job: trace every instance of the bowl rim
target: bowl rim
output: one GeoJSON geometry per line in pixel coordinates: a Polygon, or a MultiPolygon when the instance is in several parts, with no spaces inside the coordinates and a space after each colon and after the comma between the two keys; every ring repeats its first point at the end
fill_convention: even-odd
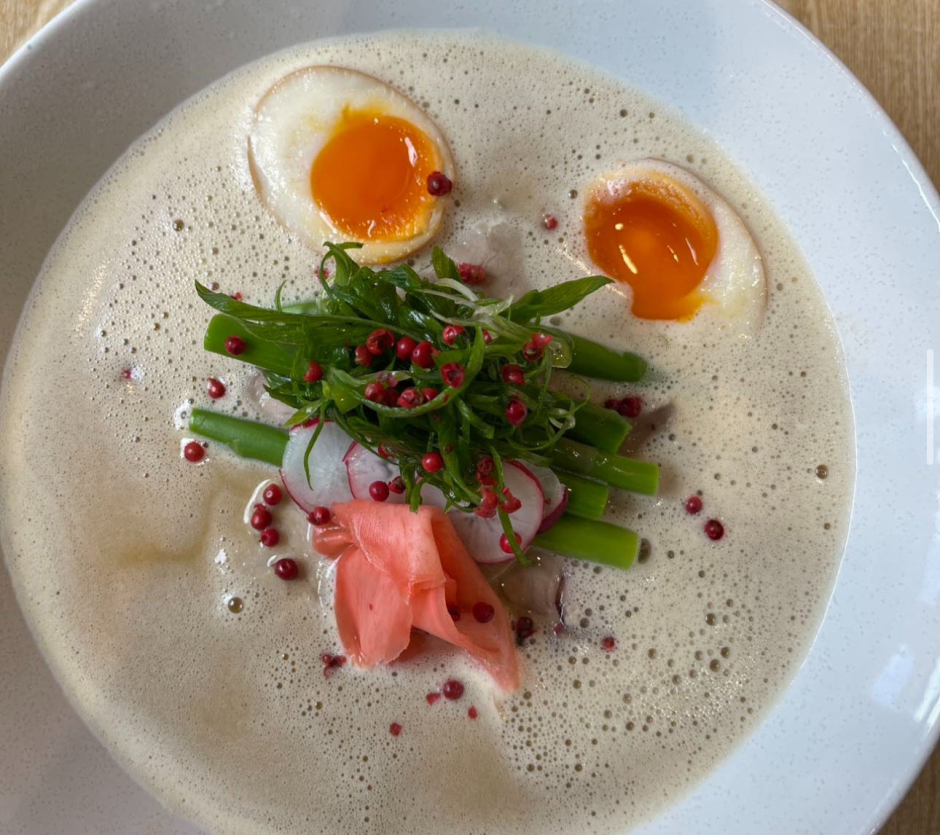
{"type": "MultiPolygon", "coordinates": [[[[832,52],[788,13],[768,0],[737,0],[735,8],[753,10],[755,20],[761,15],[787,29],[789,34],[801,38],[818,59],[822,59],[838,77],[838,83],[855,105],[861,106],[874,122],[917,188],[922,206],[937,220],[940,216],[940,197],[926,172],[903,136],[882,107],[864,86],[832,52]]],[[[27,70],[37,49],[48,45],[66,34],[79,17],[96,14],[118,4],[112,0],[76,0],[15,51],[0,68],[0,106],[5,87],[16,82],[17,75],[27,70]]],[[[864,819],[866,830],[882,826],[896,805],[908,790],[934,748],[940,735],[940,723],[920,720],[925,729],[914,752],[908,755],[901,773],[892,780],[877,799],[873,798],[870,811],[864,819]]],[[[933,412],[928,417],[929,426],[933,427],[933,412]]],[[[716,0],[704,0],[703,5],[713,4],[716,0]]],[[[815,651],[815,643],[807,657],[815,651]]],[[[674,106],[667,99],[666,106],[674,106]]],[[[770,710],[776,711],[779,703],[770,710]]]]}

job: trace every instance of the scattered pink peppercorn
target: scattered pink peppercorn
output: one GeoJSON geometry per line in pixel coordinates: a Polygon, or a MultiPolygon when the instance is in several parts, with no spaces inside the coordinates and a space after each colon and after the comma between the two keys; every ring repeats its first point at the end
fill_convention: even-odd
{"type": "Polygon", "coordinates": [[[281,488],[276,484],[270,484],[263,490],[262,498],[265,504],[272,506],[279,504],[281,501],[283,496],[281,488]]]}
{"type": "Polygon", "coordinates": [[[485,518],[491,518],[496,516],[499,504],[499,501],[496,492],[488,487],[484,487],[481,492],[482,498],[480,505],[473,511],[479,516],[485,518]]]}
{"type": "Polygon", "coordinates": [[[715,519],[710,519],[705,523],[704,528],[705,533],[708,538],[714,541],[718,541],[724,536],[725,530],[723,524],[719,521],[715,519]]]}
{"type": "Polygon", "coordinates": [[[691,515],[697,514],[702,510],[703,504],[702,499],[696,495],[692,495],[684,502],[684,507],[687,513],[691,515]]]}
{"type": "Polygon", "coordinates": [[[521,366],[514,364],[509,364],[501,367],[501,376],[504,382],[511,385],[520,386],[525,383],[525,377],[524,372],[521,366]]]}
{"type": "Polygon", "coordinates": [[[472,720],[478,719],[478,713],[477,708],[472,704],[468,710],[468,717],[472,720]]]}
{"type": "Polygon", "coordinates": [[[365,367],[370,367],[374,359],[374,356],[365,345],[357,345],[354,350],[354,360],[355,364],[365,367]]]}
{"type": "Polygon", "coordinates": [[[427,180],[427,187],[428,193],[434,196],[445,196],[450,193],[453,187],[452,181],[443,173],[435,170],[428,175],[427,180]]]}
{"type": "Polygon", "coordinates": [[[367,384],[364,390],[364,395],[365,399],[371,402],[379,402],[384,400],[386,388],[382,384],[376,381],[374,381],[367,384]]]}
{"type": "Polygon", "coordinates": [[[388,482],[388,487],[391,492],[398,495],[404,494],[406,487],[404,480],[401,476],[396,476],[388,482]]]}
{"type": "Polygon", "coordinates": [[[250,518],[250,526],[256,530],[261,531],[270,526],[273,520],[272,514],[266,508],[261,505],[257,505],[253,511],[250,518]]]}
{"type": "MultiPolygon", "coordinates": [[[[499,544],[500,548],[504,553],[509,554],[515,553],[505,533],[500,536],[499,544]]],[[[517,544],[521,544],[521,536],[517,533],[513,533],[517,544]]]]}
{"type": "Polygon", "coordinates": [[[522,616],[516,621],[515,628],[516,640],[517,644],[521,646],[527,638],[531,637],[536,632],[533,620],[527,616],[522,616]]]}
{"type": "Polygon", "coordinates": [[[323,664],[323,669],[324,677],[328,678],[338,669],[342,667],[346,664],[347,660],[344,655],[335,655],[328,653],[321,654],[321,661],[323,664]]]}
{"type": "Polygon", "coordinates": [[[457,700],[464,694],[464,686],[459,680],[451,679],[445,682],[442,687],[442,693],[445,698],[449,700],[457,700]]]}
{"type": "Polygon", "coordinates": [[[365,344],[368,351],[375,356],[380,356],[392,347],[395,343],[395,338],[393,333],[387,329],[377,329],[370,333],[366,340],[365,344]]]}
{"type": "Polygon", "coordinates": [[[444,327],[442,334],[442,341],[449,346],[454,345],[457,340],[465,331],[465,330],[462,326],[449,324],[444,327]]]}
{"type": "Polygon", "coordinates": [[[216,378],[209,378],[207,388],[208,396],[212,399],[221,399],[226,393],[226,387],[223,382],[216,378]]]}
{"type": "Polygon", "coordinates": [[[490,344],[493,338],[492,335],[489,331],[484,329],[483,334],[485,344],[490,344]]]}
{"type": "Polygon", "coordinates": [[[458,266],[458,272],[461,279],[466,285],[478,285],[482,283],[486,280],[487,274],[485,268],[480,264],[460,263],[458,266]]]}
{"type": "Polygon", "coordinates": [[[316,506],[308,515],[308,521],[315,526],[322,526],[328,524],[332,517],[330,509],[324,506],[316,506]]]}
{"type": "Polygon", "coordinates": [[[393,737],[397,737],[402,733],[403,727],[400,723],[396,722],[390,723],[390,732],[393,737]]]}
{"type": "Polygon", "coordinates": [[[444,462],[440,452],[433,451],[425,454],[422,458],[422,466],[425,471],[431,473],[439,472],[444,466],[444,462]]]}
{"type": "Polygon", "coordinates": [[[514,426],[521,426],[526,420],[528,413],[527,408],[523,402],[516,398],[512,398],[507,405],[505,411],[507,422],[514,426]]]}
{"type": "Polygon", "coordinates": [[[373,482],[369,485],[369,493],[371,498],[377,502],[385,502],[389,497],[390,492],[388,484],[383,481],[378,480],[373,482]]]}
{"type": "Polygon", "coordinates": [[[362,344],[354,347],[353,355],[354,363],[359,366],[366,367],[370,367],[374,361],[375,357],[364,344],[362,344]]]}
{"type": "Polygon", "coordinates": [[[437,389],[429,387],[421,389],[421,393],[426,401],[430,401],[437,397],[439,393],[437,389]]]}
{"type": "Polygon", "coordinates": [[[616,647],[616,639],[611,636],[607,636],[602,639],[601,644],[602,648],[606,651],[613,651],[616,647]]]}
{"type": "Polygon", "coordinates": [[[426,700],[429,705],[435,704],[439,701],[441,697],[440,693],[432,692],[426,695],[426,700]]]}
{"type": "Polygon", "coordinates": [[[628,396],[621,399],[617,410],[624,418],[635,418],[642,412],[642,399],[638,396],[628,396]]]}
{"type": "Polygon", "coordinates": [[[414,388],[404,389],[397,397],[397,406],[401,408],[410,409],[414,408],[423,404],[425,399],[421,391],[414,388]]]}
{"type": "Polygon", "coordinates": [[[505,487],[503,491],[503,498],[500,502],[500,506],[507,514],[511,514],[519,510],[522,506],[521,500],[514,496],[509,488],[505,487]]]}
{"type": "Polygon", "coordinates": [[[413,350],[411,355],[411,359],[413,363],[424,370],[428,370],[434,366],[434,349],[431,343],[427,341],[422,341],[417,344],[413,350]]]}
{"type": "Polygon", "coordinates": [[[261,544],[265,547],[273,548],[280,542],[280,536],[279,531],[275,528],[269,527],[261,532],[260,539],[261,544]]]}
{"type": "Polygon", "coordinates": [[[536,362],[540,360],[544,353],[544,349],[536,344],[534,341],[530,340],[523,345],[521,352],[524,359],[528,362],[536,362]]]}
{"type": "Polygon", "coordinates": [[[543,224],[544,228],[550,231],[556,229],[558,225],[558,221],[556,217],[552,214],[547,213],[543,217],[543,224]]]}
{"type": "Polygon", "coordinates": [[[399,338],[396,344],[396,356],[399,361],[406,362],[410,360],[413,351],[417,344],[417,343],[413,338],[406,336],[399,338]]]}
{"type": "Polygon", "coordinates": [[[186,460],[192,463],[197,463],[203,460],[205,453],[205,449],[202,444],[196,441],[190,441],[183,447],[183,454],[186,460]]]}
{"type": "Polygon", "coordinates": [[[323,369],[321,364],[313,361],[310,361],[304,376],[304,381],[308,383],[315,383],[321,380],[323,375],[323,369]]]}
{"type": "Polygon", "coordinates": [[[443,381],[448,387],[455,388],[462,386],[465,380],[465,371],[462,365],[458,363],[448,363],[441,367],[441,376],[443,381]]]}
{"type": "Polygon", "coordinates": [[[224,345],[226,352],[231,355],[237,356],[243,353],[247,347],[245,340],[238,336],[233,335],[226,338],[224,345]]]}
{"type": "Polygon", "coordinates": [[[494,607],[490,604],[482,601],[477,601],[472,608],[472,613],[475,620],[480,623],[487,623],[493,620],[495,613],[494,607]]]}
{"type": "Polygon", "coordinates": [[[550,334],[542,332],[537,332],[532,334],[531,342],[537,347],[544,348],[548,346],[553,341],[553,336],[550,334]]]}
{"type": "Polygon", "coordinates": [[[291,558],[283,558],[276,561],[273,566],[275,574],[281,579],[287,581],[296,579],[299,575],[299,568],[297,562],[291,558]]]}
{"type": "Polygon", "coordinates": [[[126,368],[121,371],[122,378],[126,380],[131,380],[134,376],[134,370],[130,368],[126,368]]]}

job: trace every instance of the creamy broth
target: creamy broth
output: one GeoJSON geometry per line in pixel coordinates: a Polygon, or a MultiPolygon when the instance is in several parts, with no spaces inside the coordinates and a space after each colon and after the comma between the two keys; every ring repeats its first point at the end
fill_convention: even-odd
{"type": "Polygon", "coordinates": [[[794,674],[820,621],[844,544],[854,473],[852,421],[840,348],[823,298],[798,250],[769,207],[713,143],[675,115],[614,79],[545,51],[482,35],[395,33],[301,46],[244,68],[198,95],[137,142],[89,196],[49,257],[25,312],[6,373],[0,417],[3,546],[19,597],[45,655],[80,713],[132,774],[174,808],[219,832],[622,833],[692,787],[753,728],[794,674]],[[667,325],[633,319],[624,290],[609,286],[563,320],[565,327],[648,357],[656,370],[642,386],[595,386],[595,397],[638,391],[647,406],[630,451],[663,466],[659,497],[617,496],[608,517],[640,531],[649,543],[645,560],[627,572],[569,563],[567,629],[557,637],[545,623],[521,651],[526,675],[520,693],[504,699],[466,659],[438,648],[387,669],[323,674],[320,654],[340,651],[331,613],[317,594],[317,565],[305,542],[306,524],[285,502],[276,510],[286,535],[273,553],[303,558],[308,581],[284,584],[265,567],[269,556],[241,521],[246,502],[270,468],[238,460],[213,443],[203,464],[194,467],[179,456],[188,409],[208,405],[206,378],[222,377],[229,393],[211,408],[258,419],[250,370],[202,350],[202,334],[211,312],[194,295],[194,279],[269,305],[281,280],[293,298],[310,298],[317,256],[276,223],[255,194],[246,157],[246,132],[253,105],[279,76],[312,63],[337,63],[375,74],[411,96],[431,114],[449,140],[458,172],[439,243],[462,260],[484,259],[501,295],[592,272],[580,230],[581,196],[590,180],[632,158],[657,155],[685,165],[723,195],[748,224],[765,258],[770,301],[762,329],[751,339],[737,339],[707,308],[689,323],[667,325]],[[425,698],[451,676],[467,684],[462,700],[429,705],[425,698]],[[707,540],[701,526],[709,517],[722,518],[728,533],[719,543],[707,540]],[[682,500],[701,490],[703,514],[686,515],[682,500]],[[547,211],[560,221],[551,233],[540,222],[547,211]]]}

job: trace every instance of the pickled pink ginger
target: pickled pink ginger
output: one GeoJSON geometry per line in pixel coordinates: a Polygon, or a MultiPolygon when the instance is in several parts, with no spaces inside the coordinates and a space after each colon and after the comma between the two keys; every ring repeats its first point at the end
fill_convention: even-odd
{"type": "Polygon", "coordinates": [[[335,610],[340,637],[349,658],[363,668],[393,661],[409,646],[413,627],[436,636],[468,653],[507,692],[518,688],[521,676],[509,617],[503,605],[460,540],[449,519],[440,509],[422,505],[415,514],[406,504],[382,504],[366,499],[332,505],[333,523],[314,529],[314,548],[326,557],[337,558],[335,610]],[[474,617],[473,605],[482,603],[493,607],[493,618],[483,624],[474,617]]]}

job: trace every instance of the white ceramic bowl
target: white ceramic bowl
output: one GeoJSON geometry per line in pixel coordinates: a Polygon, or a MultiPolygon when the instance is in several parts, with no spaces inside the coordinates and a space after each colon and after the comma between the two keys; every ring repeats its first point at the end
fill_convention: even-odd
{"type": "MultiPolygon", "coordinates": [[[[166,0],[80,0],[0,70],[0,343],[4,355],[22,302],[50,246],[80,200],[130,142],[187,97],[231,70],[266,53],[319,36],[403,26],[483,27],[556,48],[619,76],[657,97],[716,138],[761,189],[796,235],[830,303],[844,344],[856,416],[859,470],[853,520],[845,557],[823,626],[791,686],[758,731],[695,790],[642,830],[645,835],[675,833],[860,835],[876,830],[906,789],[932,747],[940,714],[940,469],[935,462],[937,403],[933,350],[940,344],[940,201],[905,142],[870,96],[819,43],[770,4],[756,0],[637,0],[626,2],[515,0],[447,4],[434,0],[354,0],[301,4],[289,0],[193,2],[166,0]]],[[[0,586],[0,831],[22,833],[189,832],[118,770],[72,714],[29,640],[4,573],[0,586]],[[10,762],[10,752],[34,751],[29,761],[10,762]]]]}

